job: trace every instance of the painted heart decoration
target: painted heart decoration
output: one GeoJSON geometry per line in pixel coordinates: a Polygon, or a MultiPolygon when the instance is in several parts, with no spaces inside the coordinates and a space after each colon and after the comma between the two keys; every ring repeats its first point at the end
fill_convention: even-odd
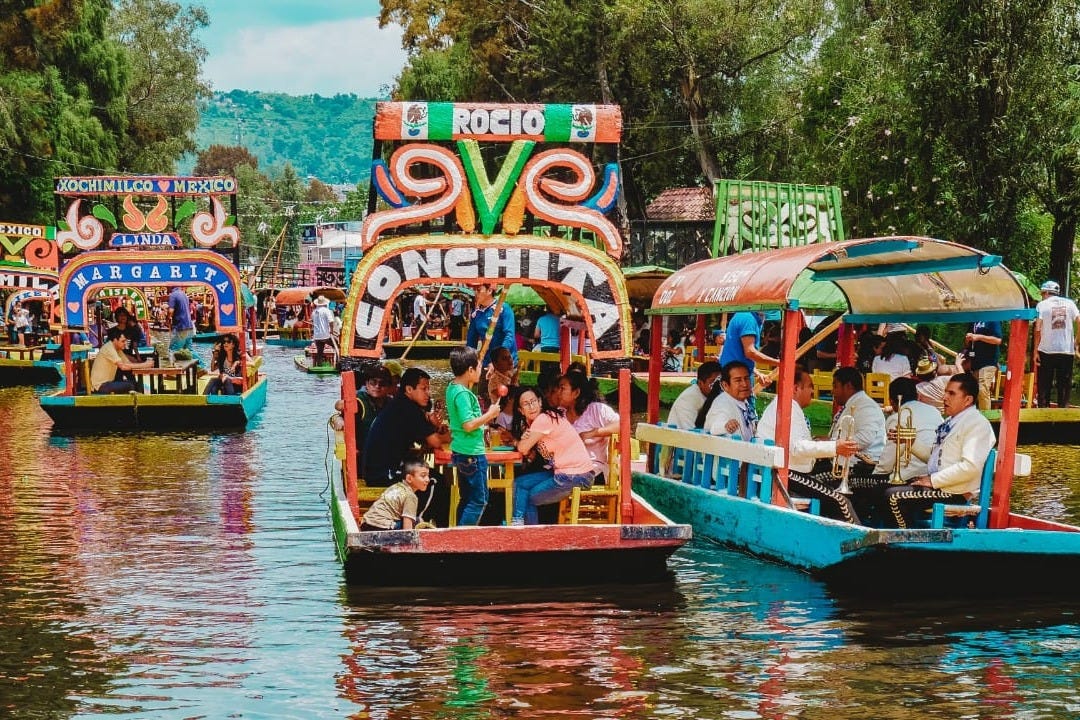
{"type": "Polygon", "coordinates": [[[80,302],[68,302],[67,307],[70,312],[74,313],[78,312],[81,306],[80,302]]]}
{"type": "Polygon", "coordinates": [[[165,193],[169,191],[169,180],[158,180],[157,185],[161,192],[165,193]]]}
{"type": "Polygon", "coordinates": [[[235,308],[234,304],[224,304],[220,306],[221,313],[227,316],[232,315],[235,308]]]}

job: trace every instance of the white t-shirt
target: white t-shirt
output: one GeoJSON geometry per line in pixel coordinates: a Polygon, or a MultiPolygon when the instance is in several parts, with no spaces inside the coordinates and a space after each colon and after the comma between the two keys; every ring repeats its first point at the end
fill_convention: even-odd
{"type": "Polygon", "coordinates": [[[1040,334],[1038,351],[1047,354],[1073,354],[1076,340],[1074,330],[1079,312],[1074,300],[1057,296],[1049,296],[1036,305],[1040,334]]]}
{"type": "Polygon", "coordinates": [[[887,360],[880,356],[875,357],[872,364],[872,373],[885,373],[889,374],[891,379],[894,379],[911,375],[911,368],[909,360],[905,355],[899,354],[894,354],[887,360]]]}
{"type": "Polygon", "coordinates": [[[678,429],[689,430],[694,429],[697,416],[705,402],[706,397],[700,390],[700,388],[695,382],[683,390],[671,406],[667,419],[667,423],[675,425],[678,429]]]}
{"type": "Polygon", "coordinates": [[[419,294],[414,298],[413,307],[413,317],[415,325],[423,322],[426,317],[428,303],[424,295],[419,294]]]}

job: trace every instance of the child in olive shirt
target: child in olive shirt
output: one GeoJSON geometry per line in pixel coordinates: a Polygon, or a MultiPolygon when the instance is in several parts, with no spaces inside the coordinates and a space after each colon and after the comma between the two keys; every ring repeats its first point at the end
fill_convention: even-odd
{"type": "Polygon", "coordinates": [[[449,355],[450,367],[456,378],[448,384],[445,399],[451,436],[450,448],[461,495],[461,507],[458,525],[478,525],[488,500],[488,468],[483,428],[499,415],[499,403],[493,403],[486,413],[481,413],[478,397],[469,389],[480,379],[480,366],[477,351],[467,346],[452,348],[449,355]]]}
{"type": "Polygon", "coordinates": [[[362,517],[361,531],[380,531],[401,529],[412,530],[419,520],[417,492],[423,492],[428,488],[430,481],[430,470],[422,459],[406,459],[403,464],[403,479],[386,489],[362,517]]]}

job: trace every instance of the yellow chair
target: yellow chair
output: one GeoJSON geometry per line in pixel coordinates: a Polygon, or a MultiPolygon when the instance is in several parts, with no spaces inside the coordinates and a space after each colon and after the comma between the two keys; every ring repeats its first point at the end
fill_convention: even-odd
{"type": "Polygon", "coordinates": [[[888,390],[891,380],[891,376],[887,373],[869,373],[865,375],[864,390],[866,394],[884,405],[889,405],[888,390]]]}
{"type": "Polygon", "coordinates": [[[1036,397],[1035,396],[1035,372],[1029,372],[1024,374],[1022,396],[1026,407],[1030,408],[1035,406],[1036,397]]]}
{"type": "MultiPolygon", "coordinates": [[[[513,491],[514,469],[513,463],[490,463],[488,473],[488,490],[501,490],[504,494],[505,524],[509,526],[513,513],[513,491]]],[[[451,482],[450,487],[450,504],[448,525],[454,528],[457,524],[458,509],[460,502],[460,488],[457,476],[457,470],[454,465],[450,464],[444,467],[450,471],[451,482]]]]}
{"type": "Polygon", "coordinates": [[[819,399],[823,396],[831,396],[833,384],[833,377],[831,373],[820,371],[813,371],[811,375],[813,386],[813,395],[814,399],[819,399]]]}
{"type": "Polygon", "coordinates": [[[620,522],[621,513],[620,500],[621,496],[618,443],[618,434],[611,436],[609,440],[609,471],[606,475],[604,484],[585,489],[576,486],[569,497],[562,500],[560,504],[559,520],[560,524],[616,524],[620,522]]]}

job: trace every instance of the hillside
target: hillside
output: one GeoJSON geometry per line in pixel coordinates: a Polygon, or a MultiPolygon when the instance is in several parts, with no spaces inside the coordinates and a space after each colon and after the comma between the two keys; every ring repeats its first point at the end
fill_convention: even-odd
{"type": "MultiPolygon", "coordinates": [[[[243,145],[259,159],[260,169],[271,174],[290,161],[300,177],[314,176],[327,183],[354,184],[369,177],[372,145],[372,127],[375,99],[340,94],[333,97],[314,95],[302,96],[235,90],[225,93],[216,93],[203,110],[195,140],[200,151],[212,144],[243,145]]],[[[181,172],[191,172],[195,158],[185,158],[180,167],[181,172]]]]}

